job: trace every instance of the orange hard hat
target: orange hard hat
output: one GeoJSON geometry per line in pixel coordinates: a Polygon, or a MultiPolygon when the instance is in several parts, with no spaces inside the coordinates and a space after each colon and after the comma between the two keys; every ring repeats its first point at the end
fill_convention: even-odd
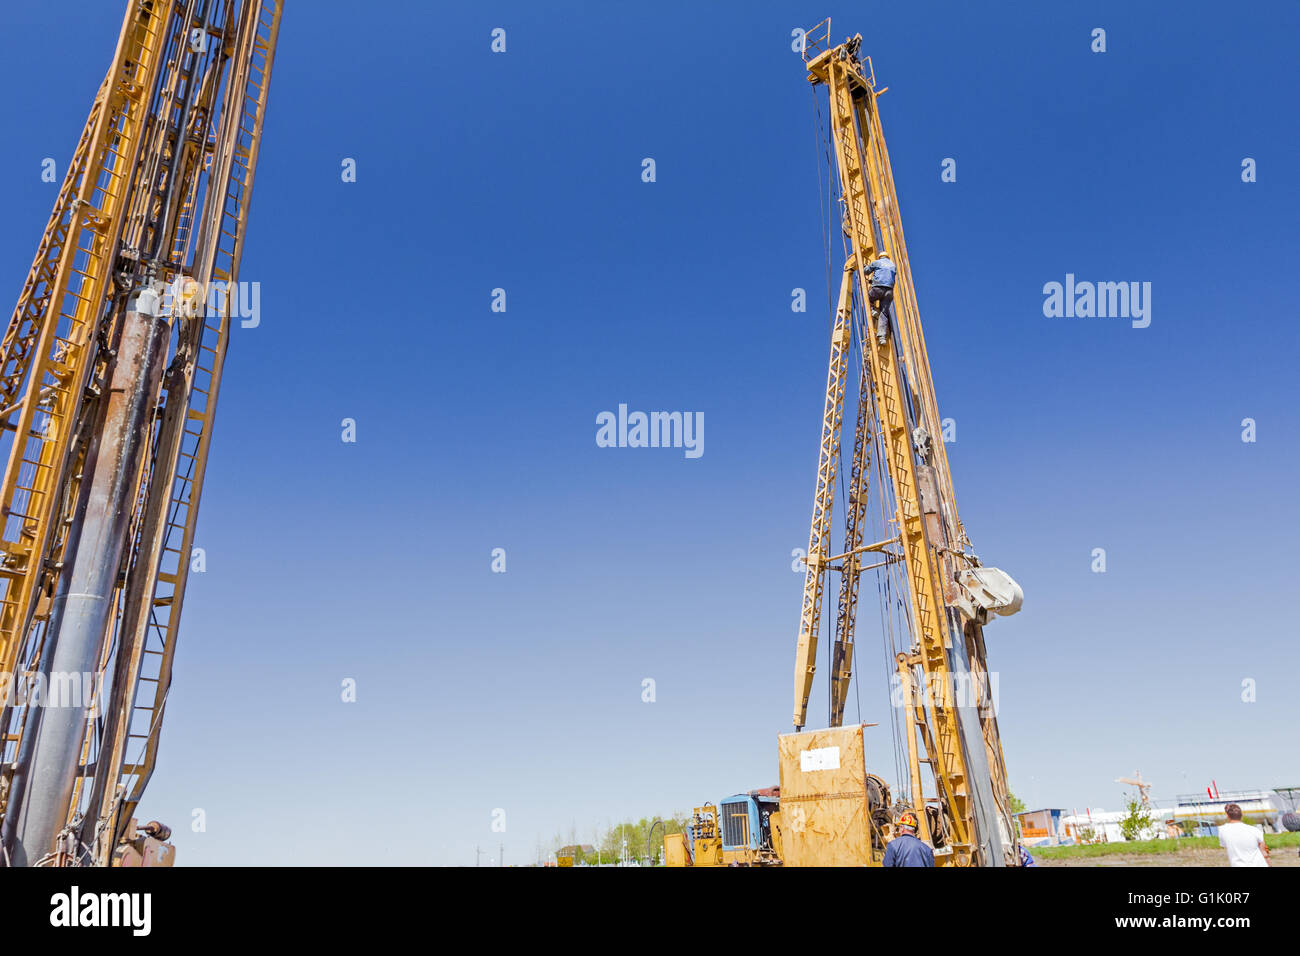
{"type": "Polygon", "coordinates": [[[919,823],[915,814],[910,811],[905,811],[897,818],[896,825],[900,827],[909,827],[914,830],[919,829],[919,823]]]}

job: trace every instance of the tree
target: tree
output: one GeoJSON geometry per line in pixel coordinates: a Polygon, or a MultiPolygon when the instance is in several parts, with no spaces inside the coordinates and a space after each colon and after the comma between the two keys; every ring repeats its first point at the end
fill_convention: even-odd
{"type": "Polygon", "coordinates": [[[1135,797],[1129,794],[1126,806],[1127,814],[1119,823],[1121,834],[1126,841],[1133,841],[1138,839],[1142,832],[1149,828],[1152,823],[1152,818],[1149,808],[1145,806],[1135,797]]]}
{"type": "Polygon", "coordinates": [[[1013,822],[1018,836],[1022,835],[1020,819],[1016,815],[1024,812],[1027,808],[1025,804],[1012,792],[1008,789],[1008,807],[1013,817],[1013,822]]]}
{"type": "MultiPolygon", "coordinates": [[[[635,861],[651,860],[652,864],[662,863],[664,835],[683,832],[692,820],[689,814],[677,813],[669,817],[663,817],[663,827],[656,827],[651,845],[647,846],[646,841],[651,819],[643,817],[638,820],[628,820],[603,828],[593,828],[592,852],[575,861],[589,865],[617,863],[620,859],[625,840],[629,858],[635,861]]],[[[577,843],[576,837],[566,841],[558,832],[549,844],[552,856],[561,846],[577,843]]],[[[576,823],[571,829],[571,834],[577,832],[576,823]]]]}

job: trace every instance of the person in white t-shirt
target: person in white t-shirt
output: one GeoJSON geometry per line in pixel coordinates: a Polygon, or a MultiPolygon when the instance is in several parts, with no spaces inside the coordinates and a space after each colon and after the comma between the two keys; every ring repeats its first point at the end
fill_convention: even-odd
{"type": "Polygon", "coordinates": [[[1265,843],[1261,829],[1242,822],[1242,811],[1239,805],[1230,802],[1224,809],[1230,821],[1221,826],[1218,832],[1220,845],[1226,849],[1230,867],[1264,867],[1271,866],[1268,849],[1265,843]]]}

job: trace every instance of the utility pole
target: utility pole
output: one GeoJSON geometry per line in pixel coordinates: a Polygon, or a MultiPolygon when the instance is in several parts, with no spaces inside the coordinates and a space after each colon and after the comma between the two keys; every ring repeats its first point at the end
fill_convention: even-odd
{"type": "Polygon", "coordinates": [[[504,866],[504,845],[502,842],[499,846],[499,866],[504,866]]]}
{"type": "Polygon", "coordinates": [[[476,861],[475,866],[478,867],[481,865],[480,860],[482,851],[476,844],[476,861]]]}

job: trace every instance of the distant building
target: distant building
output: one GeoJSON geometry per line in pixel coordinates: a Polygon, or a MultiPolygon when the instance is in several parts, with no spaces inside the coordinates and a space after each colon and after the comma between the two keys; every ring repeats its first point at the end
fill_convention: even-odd
{"type": "Polygon", "coordinates": [[[1060,844],[1063,836],[1062,821],[1065,811],[1061,809],[1048,808],[1022,812],[1015,815],[1020,828],[1021,841],[1027,846],[1051,846],[1060,844]]]}
{"type": "Polygon", "coordinates": [[[569,867],[582,864],[585,857],[596,853],[595,846],[583,844],[565,846],[556,851],[556,864],[561,867],[569,867]]]}
{"type": "MultiPolygon", "coordinates": [[[[1181,836],[1216,836],[1219,826],[1227,820],[1226,805],[1234,802],[1242,808],[1244,822],[1260,827],[1266,832],[1279,832],[1283,829],[1281,818],[1292,804],[1287,796],[1272,790],[1221,791],[1215,796],[1196,794],[1180,795],[1173,806],[1152,806],[1147,809],[1153,823],[1137,835],[1138,841],[1181,836]]],[[[1060,817],[1061,842],[1086,843],[1124,842],[1120,824],[1128,815],[1128,810],[1114,811],[1090,809],[1082,813],[1075,812],[1060,817]]]]}
{"type": "Polygon", "coordinates": [[[1272,791],[1286,801],[1288,808],[1291,812],[1295,812],[1300,811],[1300,787],[1275,787],[1272,791]]]}
{"type": "MultiPolygon", "coordinates": [[[[1129,815],[1127,811],[1107,811],[1100,809],[1089,809],[1082,813],[1077,812],[1061,817],[1063,842],[1083,844],[1121,842],[1125,840],[1120,823],[1129,815]]],[[[1173,810],[1153,806],[1148,809],[1152,824],[1138,833],[1137,840],[1149,840],[1165,836],[1167,832],[1165,821],[1171,817],[1173,810]]]]}
{"type": "Polygon", "coordinates": [[[1290,809],[1290,800],[1273,790],[1245,790],[1240,791],[1222,791],[1213,796],[1200,794],[1180,795],[1172,813],[1173,818],[1184,829],[1198,835],[1215,835],[1219,825],[1227,821],[1225,806],[1231,802],[1241,806],[1243,822],[1262,827],[1266,832],[1282,832],[1281,816],[1290,809]]]}

